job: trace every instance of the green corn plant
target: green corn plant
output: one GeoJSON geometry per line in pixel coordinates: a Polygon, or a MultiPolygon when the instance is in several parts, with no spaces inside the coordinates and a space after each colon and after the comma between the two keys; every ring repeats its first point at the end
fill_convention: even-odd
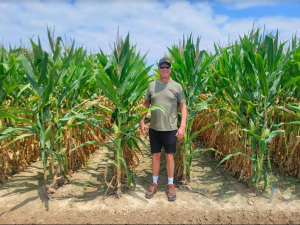
{"type": "MultiPolygon", "coordinates": [[[[25,85],[26,79],[24,75],[24,71],[22,71],[20,55],[24,50],[20,48],[14,49],[10,49],[8,52],[3,46],[2,49],[0,59],[0,109],[8,106],[13,107],[25,107],[24,103],[26,99],[28,99],[29,95],[31,92],[29,89],[29,85],[25,85]]],[[[1,128],[5,123],[4,119],[1,119],[0,124],[1,128]]]]}
{"type": "MultiPolygon", "coordinates": [[[[296,35],[292,38],[292,40],[287,52],[282,54],[289,54],[290,51],[294,51],[294,52],[288,60],[287,62],[282,69],[284,74],[283,74],[281,79],[281,83],[287,83],[291,80],[296,79],[300,76],[300,50],[299,41],[297,42],[298,39],[296,35]]],[[[297,82],[287,88],[286,89],[286,97],[288,96],[294,98],[299,99],[300,95],[300,89],[299,91],[300,85],[300,81],[297,81],[297,82]]]]}
{"type": "Polygon", "coordinates": [[[206,85],[211,75],[207,73],[208,66],[212,63],[215,57],[214,55],[209,55],[205,50],[199,51],[200,38],[198,37],[196,42],[194,45],[192,34],[187,38],[186,44],[183,37],[183,43],[179,46],[173,45],[172,48],[168,48],[172,61],[172,69],[171,76],[173,80],[181,84],[183,88],[186,100],[187,112],[188,112],[186,128],[186,133],[184,137],[182,146],[180,148],[183,154],[183,169],[182,173],[176,172],[177,176],[182,176],[182,181],[185,182],[189,179],[190,169],[194,155],[202,151],[211,150],[215,149],[199,149],[193,150],[192,142],[194,138],[196,138],[200,131],[192,132],[192,128],[195,117],[199,111],[207,108],[209,102],[214,96],[209,97],[207,100],[203,101],[198,96],[205,91],[206,85]]]}
{"type": "MultiPolygon", "coordinates": [[[[6,117],[8,113],[1,111],[5,108],[9,108],[10,111],[14,111],[16,107],[24,107],[25,100],[28,99],[30,92],[29,85],[25,85],[26,78],[24,72],[22,68],[22,63],[20,59],[20,54],[26,49],[20,48],[16,48],[12,49],[11,46],[8,51],[2,46],[0,50],[0,119],[0,138],[1,146],[0,155],[4,156],[8,150],[13,150],[14,160],[10,162],[6,161],[4,157],[0,157],[0,181],[2,174],[10,179],[10,174],[12,171],[9,165],[14,163],[13,171],[18,172],[20,171],[20,163],[18,162],[19,158],[20,149],[13,144],[7,150],[4,146],[8,141],[4,139],[10,138],[10,132],[20,123],[26,123],[25,121],[30,118],[29,113],[24,112],[27,110],[19,111],[14,113],[16,119],[20,119],[17,123],[13,118],[6,117]]],[[[29,129],[20,127],[18,132],[30,132],[29,129]]]]}
{"type": "Polygon", "coordinates": [[[250,146],[252,155],[250,156],[240,152],[226,156],[220,163],[237,154],[241,154],[251,159],[253,167],[253,173],[250,179],[250,184],[254,183],[255,187],[259,190],[259,185],[263,175],[264,183],[262,193],[266,190],[267,186],[271,184],[264,163],[264,158],[267,157],[268,167],[272,174],[270,155],[268,146],[273,138],[280,133],[286,134],[284,130],[280,129],[281,124],[274,124],[270,115],[277,107],[275,102],[284,92],[288,88],[297,82],[300,78],[295,78],[286,83],[280,83],[281,79],[284,72],[283,68],[293,53],[295,48],[284,56],[282,52],[285,42],[278,46],[278,31],[275,37],[271,34],[266,35],[262,40],[259,35],[259,29],[256,32],[252,30],[249,36],[240,37],[240,44],[236,43],[232,47],[226,48],[219,48],[219,56],[215,66],[215,73],[209,84],[211,88],[218,91],[217,96],[225,101],[228,107],[219,109],[229,112],[233,117],[240,128],[232,132],[245,132],[246,136],[240,139],[239,145],[242,145],[244,150],[246,146],[250,146]]]}
{"type": "MultiPolygon", "coordinates": [[[[85,52],[80,48],[76,50],[74,41],[70,49],[62,53],[61,38],[58,37],[55,44],[49,34],[49,38],[52,54],[50,54],[43,50],[39,38],[37,45],[31,40],[33,54],[32,58],[28,53],[20,56],[22,63],[28,82],[25,86],[30,88],[31,92],[33,96],[27,105],[32,109],[20,108],[1,108],[0,115],[1,118],[8,118],[16,121],[25,123],[29,125],[25,127],[17,127],[5,129],[2,133],[3,138],[14,138],[12,142],[7,143],[6,146],[22,138],[32,135],[38,135],[40,141],[42,162],[44,169],[44,184],[47,185],[48,165],[48,159],[50,156],[50,172],[52,179],[54,171],[54,161],[57,160],[60,166],[62,175],[66,176],[67,168],[67,157],[62,144],[63,130],[68,129],[68,121],[73,120],[81,120],[85,119],[87,115],[92,113],[92,111],[87,111],[82,113],[78,113],[84,102],[80,101],[80,94],[91,78],[90,74],[92,70],[81,66],[82,61],[85,57],[85,52]],[[24,130],[31,131],[16,137],[16,131],[24,130]],[[18,115],[24,113],[31,116],[23,118],[18,115]]],[[[77,123],[71,123],[72,126],[77,123]]],[[[48,28],[48,34],[50,33],[48,28]]]]}
{"type": "MultiPolygon", "coordinates": [[[[111,147],[105,144],[104,145],[114,152],[115,160],[108,161],[116,167],[116,173],[114,177],[117,196],[121,196],[121,191],[122,183],[121,176],[122,170],[126,170],[127,185],[135,184],[133,176],[129,170],[123,156],[123,148],[127,145],[133,150],[134,147],[140,150],[138,143],[140,143],[149,149],[149,148],[142,139],[135,135],[135,131],[139,128],[139,123],[148,109],[136,110],[140,98],[142,98],[146,89],[151,81],[151,77],[147,75],[151,68],[151,66],[147,67],[145,66],[146,62],[145,61],[146,55],[140,57],[140,53],[136,53],[135,46],[131,46],[129,42],[129,33],[124,41],[118,36],[113,48],[111,55],[107,56],[101,51],[97,56],[99,62],[104,69],[95,69],[95,81],[101,89],[104,95],[110,99],[114,106],[113,109],[102,107],[111,115],[112,129],[108,129],[107,125],[104,129],[100,128],[106,133],[111,140],[114,147],[111,147]],[[109,135],[110,131],[113,135],[109,135]]],[[[162,107],[154,105],[148,110],[164,110],[162,107]]],[[[94,119],[92,124],[103,124],[103,122],[94,119]]]]}

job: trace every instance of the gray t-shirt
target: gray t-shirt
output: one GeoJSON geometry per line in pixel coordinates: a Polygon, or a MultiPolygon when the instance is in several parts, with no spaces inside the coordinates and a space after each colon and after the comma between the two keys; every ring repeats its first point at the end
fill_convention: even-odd
{"type": "Polygon", "coordinates": [[[185,102],[185,98],[183,90],[181,85],[175,81],[171,80],[167,83],[163,83],[157,80],[150,83],[147,90],[145,97],[145,101],[151,102],[151,105],[157,104],[163,106],[165,109],[165,116],[161,110],[157,110],[151,111],[151,117],[150,128],[159,131],[168,131],[177,130],[178,110],[178,104],[185,102]]]}

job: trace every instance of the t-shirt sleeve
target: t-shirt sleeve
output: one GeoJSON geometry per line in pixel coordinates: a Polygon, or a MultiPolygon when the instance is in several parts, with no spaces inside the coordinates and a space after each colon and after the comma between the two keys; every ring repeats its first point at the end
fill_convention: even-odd
{"type": "Polygon", "coordinates": [[[151,102],[151,96],[150,89],[150,85],[149,85],[146,92],[144,99],[146,101],[151,102]]]}
{"type": "Polygon", "coordinates": [[[186,102],[184,93],[183,89],[181,85],[179,85],[178,100],[178,104],[186,102]]]}

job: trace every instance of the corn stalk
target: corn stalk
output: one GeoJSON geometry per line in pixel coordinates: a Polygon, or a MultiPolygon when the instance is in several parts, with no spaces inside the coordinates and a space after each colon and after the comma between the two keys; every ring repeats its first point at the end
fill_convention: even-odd
{"type": "MultiPolygon", "coordinates": [[[[124,157],[124,148],[129,146],[133,152],[135,147],[139,152],[140,150],[138,143],[142,143],[148,150],[149,148],[142,139],[136,136],[135,132],[139,127],[139,123],[148,110],[144,109],[139,111],[136,108],[140,98],[143,97],[145,91],[151,81],[151,77],[148,74],[152,66],[145,67],[146,62],[145,61],[146,55],[141,57],[140,53],[136,53],[135,46],[131,46],[129,42],[129,33],[124,41],[118,36],[111,54],[107,56],[102,52],[96,56],[103,69],[95,69],[95,80],[105,96],[109,98],[113,104],[114,108],[109,108],[103,107],[106,112],[111,115],[112,129],[108,129],[108,126],[102,129],[111,140],[114,146],[112,147],[106,144],[102,144],[114,152],[115,159],[110,161],[115,167],[115,174],[111,183],[115,180],[116,193],[119,198],[122,193],[122,172],[124,169],[127,177],[127,186],[136,185],[132,174],[128,167],[124,157]],[[109,131],[114,135],[108,135],[109,131]]],[[[163,108],[159,106],[153,105],[149,110],[163,110],[163,108]]],[[[104,122],[94,119],[91,124],[101,124],[104,122]]]]}
{"type": "MultiPolygon", "coordinates": [[[[183,88],[186,100],[187,112],[188,112],[186,128],[186,133],[178,151],[176,155],[176,163],[183,163],[183,171],[175,171],[176,179],[182,176],[182,180],[185,184],[189,180],[190,174],[190,169],[193,157],[198,153],[204,151],[213,150],[215,149],[193,149],[193,139],[196,138],[200,131],[192,132],[192,128],[194,119],[198,112],[207,108],[209,101],[214,97],[212,96],[204,101],[199,96],[205,89],[207,83],[210,76],[207,72],[207,68],[213,61],[215,57],[210,55],[204,50],[199,50],[200,39],[198,36],[196,44],[194,44],[192,34],[188,38],[186,44],[183,37],[183,43],[178,46],[174,45],[170,48],[168,48],[172,61],[172,70],[171,75],[172,79],[181,84],[183,88]],[[178,156],[180,155],[179,151],[182,151],[182,161],[180,161],[178,156]]],[[[176,168],[182,168],[177,166],[176,168]]]]}

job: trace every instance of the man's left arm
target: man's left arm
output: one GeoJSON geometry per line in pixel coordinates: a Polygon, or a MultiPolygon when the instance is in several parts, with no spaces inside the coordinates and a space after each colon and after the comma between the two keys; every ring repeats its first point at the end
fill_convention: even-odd
{"type": "Polygon", "coordinates": [[[187,110],[185,102],[181,102],[183,103],[180,103],[181,117],[181,121],[179,129],[177,131],[176,135],[179,141],[180,140],[183,138],[183,137],[185,133],[186,124],[187,116],[187,110]]]}

